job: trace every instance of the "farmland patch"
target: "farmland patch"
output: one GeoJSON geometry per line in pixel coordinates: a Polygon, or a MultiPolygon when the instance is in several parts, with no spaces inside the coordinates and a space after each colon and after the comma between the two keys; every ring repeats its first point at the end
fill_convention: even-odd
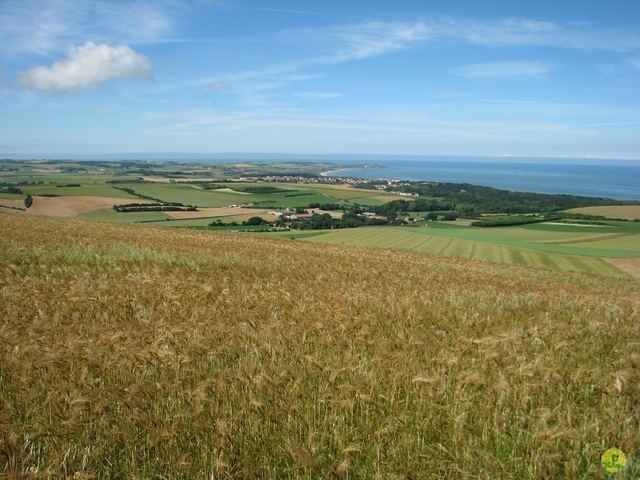
{"type": "Polygon", "coordinates": [[[190,219],[208,217],[224,217],[233,216],[237,217],[252,216],[259,216],[262,218],[274,220],[276,217],[268,214],[267,210],[263,209],[259,209],[227,207],[214,208],[206,207],[204,208],[198,208],[198,211],[186,211],[166,212],[170,217],[176,219],[190,219]]]}
{"type": "Polygon", "coordinates": [[[609,218],[620,218],[630,220],[640,219],[640,205],[621,205],[619,206],[604,206],[584,207],[567,210],[568,212],[575,213],[598,216],[603,216],[609,218]]]}
{"type": "Polygon", "coordinates": [[[640,279],[640,258],[605,258],[604,260],[630,275],[640,279]]]}
{"type": "Polygon", "coordinates": [[[623,274],[619,269],[595,256],[587,257],[559,252],[555,253],[526,248],[526,243],[518,242],[511,244],[504,242],[500,244],[485,240],[491,237],[486,235],[473,236],[474,229],[454,229],[455,235],[449,235],[447,230],[441,230],[377,227],[333,231],[313,237],[309,241],[384,248],[398,250],[407,250],[436,255],[480,259],[500,263],[508,263],[596,273],[615,276],[623,274]],[[456,235],[460,232],[466,232],[462,237],[456,235]]]}
{"type": "MultiPolygon", "coordinates": [[[[79,215],[106,208],[112,208],[113,205],[122,203],[122,198],[114,197],[78,196],[44,197],[34,196],[32,206],[26,211],[31,214],[57,216],[72,216],[79,215]]],[[[138,203],[147,203],[142,201],[138,203]]]]}

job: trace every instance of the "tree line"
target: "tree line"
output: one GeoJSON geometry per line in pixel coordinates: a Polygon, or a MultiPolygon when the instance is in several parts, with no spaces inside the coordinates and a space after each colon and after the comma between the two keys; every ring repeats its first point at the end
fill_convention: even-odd
{"type": "Polygon", "coordinates": [[[178,202],[169,202],[165,203],[133,203],[117,205],[113,205],[113,209],[118,212],[123,213],[142,212],[159,211],[163,212],[170,211],[197,211],[197,207],[190,205],[186,206],[178,202]]]}
{"type": "Polygon", "coordinates": [[[405,210],[412,211],[453,210],[463,215],[470,216],[481,214],[522,214],[555,212],[578,207],[635,204],[639,202],[623,201],[598,197],[590,197],[561,194],[549,194],[502,190],[490,187],[461,183],[408,182],[401,185],[393,185],[393,191],[420,195],[413,202],[415,210],[405,210]],[[437,198],[433,204],[424,197],[437,198]]]}

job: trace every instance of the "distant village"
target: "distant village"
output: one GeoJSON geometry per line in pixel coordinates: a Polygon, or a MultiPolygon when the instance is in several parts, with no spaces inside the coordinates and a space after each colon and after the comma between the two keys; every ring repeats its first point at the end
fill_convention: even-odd
{"type": "Polygon", "coordinates": [[[277,182],[286,183],[311,184],[347,184],[355,188],[375,189],[401,196],[417,196],[419,195],[398,191],[394,191],[393,188],[410,185],[412,182],[405,181],[379,178],[375,179],[368,179],[338,176],[329,176],[323,174],[319,176],[272,175],[256,176],[243,176],[243,180],[252,181],[277,182]]]}

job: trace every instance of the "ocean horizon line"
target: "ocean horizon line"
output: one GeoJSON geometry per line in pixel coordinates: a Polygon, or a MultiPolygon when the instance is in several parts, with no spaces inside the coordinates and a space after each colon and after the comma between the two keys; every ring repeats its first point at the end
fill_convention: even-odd
{"type": "Polygon", "coordinates": [[[575,155],[538,155],[516,154],[482,154],[474,155],[466,154],[462,155],[450,154],[411,154],[321,153],[316,154],[302,153],[229,152],[208,153],[192,152],[125,152],[100,154],[92,153],[32,154],[14,153],[8,154],[0,154],[3,159],[12,160],[36,160],[113,161],[131,160],[152,161],[173,161],[177,162],[192,161],[196,162],[203,161],[294,161],[335,162],[341,160],[346,162],[355,161],[427,161],[435,159],[446,161],[474,161],[481,162],[485,161],[508,162],[516,160],[529,160],[533,163],[553,163],[563,161],[570,163],[599,164],[612,161],[636,164],[640,166],[640,157],[602,156],[587,155],[583,156],[575,155]]]}

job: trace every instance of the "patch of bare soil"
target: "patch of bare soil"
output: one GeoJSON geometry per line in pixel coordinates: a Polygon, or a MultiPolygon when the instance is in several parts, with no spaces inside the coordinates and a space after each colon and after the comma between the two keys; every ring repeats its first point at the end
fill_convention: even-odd
{"type": "MultiPolygon", "coordinates": [[[[212,207],[208,208],[199,208],[198,211],[175,211],[165,212],[166,214],[175,219],[187,219],[200,218],[215,217],[238,216],[246,216],[244,215],[259,216],[265,218],[269,217],[267,210],[263,209],[233,208],[231,207],[212,207]]],[[[270,215],[271,219],[275,219],[274,215],[270,215]]]]}
{"type": "Polygon", "coordinates": [[[394,195],[378,195],[380,196],[375,196],[371,198],[385,202],[389,202],[397,200],[402,200],[409,201],[413,200],[413,198],[408,196],[394,195]]]}
{"type": "Polygon", "coordinates": [[[19,211],[15,209],[24,209],[24,200],[20,199],[0,199],[0,207],[4,211],[19,211]]]}
{"type": "Polygon", "coordinates": [[[251,194],[247,192],[243,192],[234,190],[231,188],[222,188],[218,189],[215,189],[216,192],[227,192],[236,194],[247,195],[251,195],[251,194]]]}
{"type": "Polygon", "coordinates": [[[640,258],[604,258],[602,259],[618,268],[623,271],[637,278],[640,278],[640,258]]]}

